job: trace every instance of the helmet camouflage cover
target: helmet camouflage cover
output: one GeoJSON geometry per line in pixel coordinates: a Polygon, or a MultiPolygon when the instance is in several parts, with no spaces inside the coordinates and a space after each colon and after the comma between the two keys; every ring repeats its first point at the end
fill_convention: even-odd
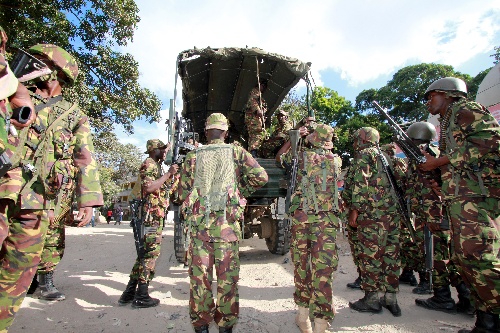
{"type": "Polygon", "coordinates": [[[146,146],[147,148],[145,154],[147,154],[155,149],[162,149],[168,147],[168,144],[164,144],[161,140],[157,139],[150,139],[149,141],[148,139],[146,146]]]}
{"type": "Polygon", "coordinates": [[[374,128],[370,127],[363,127],[359,129],[353,135],[354,139],[359,139],[360,141],[363,140],[369,143],[376,144],[378,143],[380,139],[380,135],[378,131],[374,128]]]}
{"type": "Polygon", "coordinates": [[[70,85],[74,84],[75,81],[78,75],[78,66],[75,58],[62,48],[52,44],[38,44],[31,47],[28,52],[34,55],[37,54],[45,56],[48,59],[53,62],[55,66],[65,74],[68,79],[70,85]]]}
{"type": "Polygon", "coordinates": [[[225,131],[227,131],[229,126],[228,127],[228,122],[226,117],[221,113],[214,113],[207,117],[205,127],[206,130],[213,129],[217,129],[225,131]]]}
{"type": "Polygon", "coordinates": [[[314,146],[317,147],[323,148],[328,150],[333,148],[333,143],[334,131],[332,127],[328,125],[324,124],[318,124],[313,132],[306,137],[306,140],[314,146]]]}

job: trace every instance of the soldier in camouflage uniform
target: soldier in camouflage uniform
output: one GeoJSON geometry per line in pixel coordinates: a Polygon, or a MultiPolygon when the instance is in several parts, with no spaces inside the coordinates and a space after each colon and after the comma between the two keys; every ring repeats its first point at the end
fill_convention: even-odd
{"type": "MultiPolygon", "coordinates": [[[[0,273],[0,330],[5,329],[11,324],[36,271],[43,245],[43,239],[46,228],[54,218],[55,203],[62,188],[70,176],[65,167],[70,159],[77,172],[77,181],[76,195],[79,211],[77,218],[81,220],[79,227],[88,224],[92,215],[92,208],[103,204],[103,200],[96,163],[92,156],[93,148],[88,118],[76,105],[65,100],[62,94],[63,88],[73,84],[78,73],[78,69],[75,59],[61,48],[50,44],[39,44],[30,48],[29,52],[45,63],[52,70],[51,74],[36,78],[32,87],[32,100],[35,107],[37,118],[30,126],[25,128],[15,137],[9,137],[9,141],[16,150],[12,155],[13,167],[1,181],[0,192],[2,198],[0,210],[7,213],[5,223],[8,227],[8,233],[3,237],[2,266],[0,273]],[[20,224],[29,227],[29,231],[19,229],[20,224]]],[[[45,287],[52,286],[52,275],[49,273],[41,278],[40,285],[45,287]]]]}
{"type": "Polygon", "coordinates": [[[278,123],[276,128],[269,138],[264,141],[261,146],[260,151],[260,156],[263,158],[275,158],[277,153],[284,143],[289,140],[289,136],[288,132],[292,129],[292,125],[288,118],[288,113],[283,110],[280,110],[277,115],[278,123]]]}
{"type": "MultiPolygon", "coordinates": [[[[453,261],[450,257],[450,233],[447,220],[443,218],[442,212],[443,208],[440,194],[430,187],[431,182],[440,182],[440,169],[435,169],[427,172],[419,169],[415,160],[410,159],[407,175],[409,187],[406,193],[411,200],[410,207],[416,218],[416,226],[422,225],[422,231],[425,224],[433,234],[433,258],[432,285],[434,296],[428,299],[415,299],[416,304],[429,309],[451,313],[471,311],[471,305],[469,298],[470,292],[458,273],[453,261]],[[450,283],[457,288],[459,301],[457,305],[451,296],[450,283]]],[[[406,133],[419,148],[434,157],[438,157],[440,152],[437,146],[431,143],[436,134],[435,126],[427,122],[418,122],[411,125],[406,133]]],[[[412,291],[418,294],[428,293],[430,288],[427,274],[423,262],[419,272],[421,284],[412,291]]],[[[425,251],[423,242],[418,249],[423,256],[425,251]]]]}
{"type": "Polygon", "coordinates": [[[239,243],[246,201],[245,197],[267,183],[268,177],[266,172],[248,152],[239,146],[223,143],[227,136],[228,124],[226,117],[219,113],[213,113],[206,120],[206,130],[207,144],[188,153],[182,166],[179,187],[179,199],[182,203],[181,211],[188,229],[190,239],[188,260],[190,281],[190,316],[195,332],[208,333],[208,326],[214,319],[219,328],[219,332],[232,332],[232,327],[237,323],[239,311],[238,281],[239,277],[239,243]],[[212,292],[213,266],[215,266],[217,285],[217,304],[215,304],[212,292]]]}
{"type": "Polygon", "coordinates": [[[390,167],[392,163],[389,157],[380,153],[378,149],[379,133],[375,128],[363,127],[354,133],[354,148],[357,153],[354,158],[347,177],[351,182],[345,184],[343,195],[346,205],[349,209],[349,216],[348,220],[351,227],[357,228],[359,243],[359,260],[364,297],[356,302],[350,302],[349,305],[352,309],[363,312],[380,313],[385,306],[394,316],[401,316],[401,311],[396,299],[396,293],[400,287],[398,278],[400,269],[399,220],[393,217],[398,214],[395,194],[382,167],[382,158],[385,158],[390,167]],[[386,291],[384,297],[378,298],[378,290],[386,291]]]}
{"type": "MultiPolygon", "coordinates": [[[[500,332],[500,260],[499,256],[500,244],[500,126],[488,110],[481,105],[466,99],[467,93],[465,82],[457,78],[447,77],[431,83],[425,94],[427,108],[432,115],[440,115],[441,130],[439,143],[441,154],[438,158],[427,154],[427,162],[420,166],[422,170],[429,171],[441,168],[442,193],[451,229],[452,256],[465,283],[470,286],[471,295],[476,311],[476,323],[472,332],[500,332]]],[[[469,332],[468,329],[459,332],[469,332]]]]}
{"type": "Polygon", "coordinates": [[[267,106],[262,96],[267,87],[266,82],[260,82],[257,86],[250,91],[248,99],[243,111],[245,112],[245,124],[248,134],[248,150],[252,155],[253,157],[257,157],[257,152],[265,137],[265,132],[264,128],[265,124],[265,115],[267,111],[267,106]]]}
{"type": "Polygon", "coordinates": [[[132,302],[132,307],[137,308],[144,308],[157,306],[160,303],[158,299],[150,297],[148,291],[149,282],[154,278],[156,262],[160,254],[163,226],[163,222],[169,203],[169,197],[171,189],[171,184],[178,169],[178,164],[172,164],[167,173],[163,174],[161,164],[165,160],[170,144],[164,144],[160,139],[152,139],[147,141],[147,149],[145,153],[149,155],[142,164],[139,171],[139,179],[133,192],[138,191],[136,195],[140,198],[144,199],[144,207],[142,207],[146,218],[142,221],[144,228],[144,235],[142,235],[144,246],[144,254],[142,259],[138,257],[136,259],[130,275],[130,279],[118,302],[120,306],[132,302]]]}
{"type": "MultiPolygon", "coordinates": [[[[305,144],[298,154],[299,166],[297,176],[297,187],[291,198],[290,213],[292,217],[291,238],[291,255],[294,266],[294,276],[295,286],[294,299],[298,307],[296,322],[302,333],[312,333],[312,327],[309,315],[314,318],[314,333],[324,333],[335,315],[332,302],[333,296],[332,288],[333,280],[333,272],[337,269],[338,261],[336,246],[337,230],[340,224],[339,214],[341,205],[337,183],[341,172],[342,160],[338,155],[332,153],[334,131],[329,125],[319,124],[314,131],[306,137],[305,144]]],[[[290,162],[292,157],[290,152],[281,158],[290,162]]]]}

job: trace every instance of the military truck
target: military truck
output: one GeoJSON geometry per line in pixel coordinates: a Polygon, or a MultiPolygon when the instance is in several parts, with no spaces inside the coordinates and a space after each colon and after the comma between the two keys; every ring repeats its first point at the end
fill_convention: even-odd
{"type": "MultiPolygon", "coordinates": [[[[224,114],[228,119],[230,124],[227,143],[237,142],[246,148],[247,139],[244,118],[244,108],[251,90],[262,80],[267,81],[267,88],[261,95],[267,104],[266,129],[270,126],[273,114],[291,89],[302,79],[306,82],[309,91],[310,83],[308,79],[311,64],[296,59],[265,51],[258,48],[208,48],[201,49],[195,48],[178,53],[177,64],[176,87],[178,78],[181,78],[183,108],[180,114],[175,112],[175,97],[170,104],[170,112],[169,133],[173,147],[172,162],[180,163],[187,152],[194,149],[193,141],[204,144],[206,140],[204,132],[205,120],[211,114],[217,112],[224,114]]],[[[274,159],[256,158],[260,165],[266,169],[269,179],[268,184],[248,197],[242,229],[245,240],[256,235],[265,240],[270,253],[282,255],[288,252],[290,236],[289,227],[285,212],[285,199],[287,192],[287,171],[276,164],[274,159]]],[[[185,260],[185,247],[184,222],[178,213],[178,206],[173,205],[175,228],[174,245],[177,259],[181,262],[185,260]]]]}

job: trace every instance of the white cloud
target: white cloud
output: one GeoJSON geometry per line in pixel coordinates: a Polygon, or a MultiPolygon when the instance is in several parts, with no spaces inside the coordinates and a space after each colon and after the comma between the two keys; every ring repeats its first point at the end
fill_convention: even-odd
{"type": "MultiPolygon", "coordinates": [[[[494,0],[471,1],[467,0],[418,1],[384,0],[333,1],[329,0],[284,0],[280,1],[264,0],[243,1],[231,0],[198,0],[194,1],[136,0],[140,10],[141,21],[134,37],[134,42],[124,49],[132,54],[139,63],[142,84],[156,92],[164,101],[173,98],[177,56],[181,51],[195,47],[237,47],[254,46],[270,51],[312,62],[313,76],[317,85],[321,85],[324,80],[321,76],[322,71],[329,69],[339,73],[348,84],[355,87],[389,74],[410,63],[427,62],[443,63],[457,67],[477,55],[491,52],[494,45],[499,45],[500,27],[500,1],[494,0]]],[[[156,126],[163,130],[165,124],[161,123],[156,126]]],[[[180,110],[180,96],[176,102],[180,110]]]]}

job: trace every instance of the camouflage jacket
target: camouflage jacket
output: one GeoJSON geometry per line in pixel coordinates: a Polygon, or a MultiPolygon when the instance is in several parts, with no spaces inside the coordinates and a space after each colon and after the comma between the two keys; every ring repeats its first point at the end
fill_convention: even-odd
{"type": "Polygon", "coordinates": [[[236,184],[227,189],[227,201],[226,208],[221,211],[209,211],[209,219],[206,218],[207,208],[205,204],[205,198],[199,195],[198,191],[194,186],[196,174],[196,160],[198,151],[212,145],[225,145],[222,140],[213,140],[206,145],[188,153],[180,171],[180,181],[178,189],[179,200],[182,204],[181,211],[189,230],[191,236],[209,242],[230,242],[239,240],[241,236],[241,228],[240,224],[243,220],[244,208],[246,204],[246,197],[267,183],[268,177],[267,173],[245,149],[235,145],[229,145],[232,149],[236,184]]]}
{"type": "Polygon", "coordinates": [[[500,125],[487,109],[477,103],[468,101],[464,97],[450,106],[449,124],[446,128],[446,119],[441,119],[442,132],[440,139],[440,147],[445,146],[445,150],[440,153],[449,158],[450,163],[442,168],[442,191],[445,199],[452,199],[457,196],[484,196],[500,198],[500,125]]]}
{"type": "Polygon", "coordinates": [[[169,204],[169,185],[167,181],[157,190],[149,194],[144,193],[144,186],[156,180],[162,176],[161,164],[148,156],[141,165],[139,173],[140,183],[143,190],[143,198],[145,199],[145,203],[144,207],[146,214],[160,218],[165,217],[165,212],[169,204]]]}
{"type": "MultiPolygon", "coordinates": [[[[378,210],[382,211],[392,210],[396,212],[397,208],[394,194],[387,177],[382,168],[382,165],[377,148],[372,146],[358,151],[352,162],[344,181],[344,189],[342,192],[342,197],[347,206],[351,209],[357,210],[361,214],[372,213],[378,210]]],[[[384,154],[389,163],[392,164],[392,160],[388,158],[388,156],[384,154]]]]}
{"type": "MultiPolygon", "coordinates": [[[[433,181],[440,182],[440,170],[438,169],[430,171],[423,171],[419,170],[416,161],[412,159],[409,159],[408,168],[406,174],[406,188],[405,195],[410,201],[411,210],[414,212],[425,202],[426,205],[435,205],[440,206],[439,198],[429,185],[433,181]]],[[[427,152],[433,156],[439,157],[439,149],[434,144],[424,144],[419,146],[420,149],[427,152]]]]}
{"type": "Polygon", "coordinates": [[[273,138],[281,138],[285,139],[285,142],[289,140],[289,132],[292,128],[292,126],[291,122],[287,121],[283,123],[285,124],[280,124],[278,121],[278,124],[276,128],[270,137],[273,138]]]}
{"type": "MultiPolygon", "coordinates": [[[[309,214],[316,214],[320,212],[339,212],[339,199],[338,182],[341,171],[342,161],[340,157],[328,150],[320,148],[304,148],[298,153],[299,161],[296,190],[292,197],[290,211],[292,215],[295,210],[302,210],[309,214]]],[[[291,153],[289,152],[282,158],[286,161],[291,161],[291,153]]]]}
{"type": "Polygon", "coordinates": [[[247,102],[244,109],[245,113],[245,123],[249,131],[255,128],[262,129],[264,126],[262,119],[266,115],[267,107],[265,101],[261,99],[261,95],[258,87],[254,87],[251,91],[247,102]],[[263,117],[258,116],[257,113],[258,109],[262,111],[263,117]]]}
{"type": "Polygon", "coordinates": [[[9,142],[15,151],[10,151],[11,157],[20,156],[19,166],[9,171],[0,184],[0,197],[19,200],[22,209],[54,209],[54,204],[65,177],[73,177],[71,165],[76,168],[76,201],[79,207],[94,207],[103,205],[103,199],[96,162],[93,155],[93,146],[89,124],[87,116],[77,107],[59,121],[55,122],[58,117],[62,115],[74,105],[63,99],[47,107],[39,107],[48,101],[33,93],[32,98],[35,107],[39,108],[36,121],[30,126],[20,131],[18,137],[9,137],[9,142]],[[53,127],[47,131],[49,126],[53,127]]]}

